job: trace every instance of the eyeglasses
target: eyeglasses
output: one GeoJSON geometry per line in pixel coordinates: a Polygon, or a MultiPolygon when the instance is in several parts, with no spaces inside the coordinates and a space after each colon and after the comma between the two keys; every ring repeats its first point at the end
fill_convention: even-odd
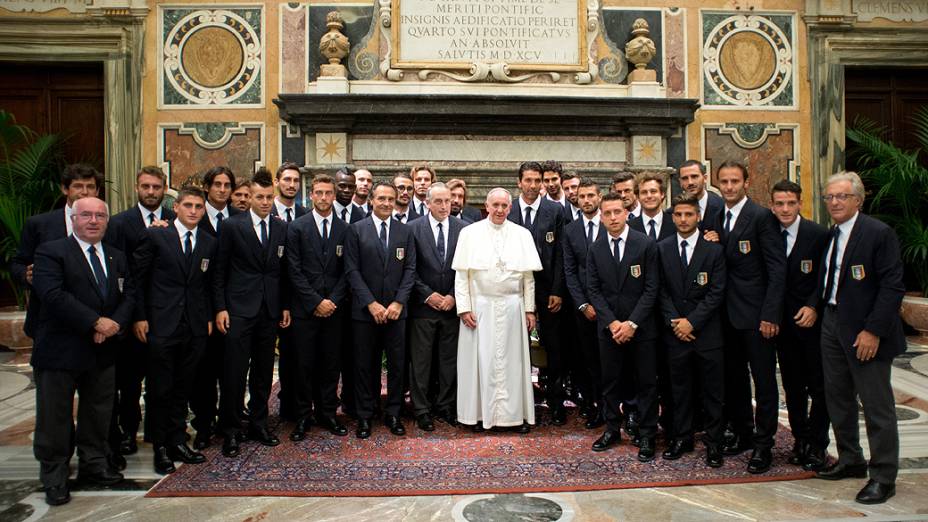
{"type": "Polygon", "coordinates": [[[413,191],[413,187],[412,186],[402,185],[397,185],[396,188],[399,192],[408,192],[413,191]]]}
{"type": "Polygon", "coordinates": [[[78,218],[85,221],[89,221],[95,218],[96,220],[101,221],[106,221],[108,218],[108,214],[104,213],[81,212],[74,215],[78,218]]]}
{"type": "Polygon", "coordinates": [[[856,197],[856,194],[846,193],[840,193],[838,194],[827,194],[822,196],[822,200],[827,203],[829,203],[835,200],[842,202],[847,200],[852,197],[856,197]]]}

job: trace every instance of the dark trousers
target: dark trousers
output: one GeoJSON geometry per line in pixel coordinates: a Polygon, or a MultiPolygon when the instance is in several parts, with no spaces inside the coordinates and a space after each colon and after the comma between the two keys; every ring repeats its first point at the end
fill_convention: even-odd
{"type": "Polygon", "coordinates": [[[669,374],[674,401],[673,426],[674,437],[681,439],[692,439],[696,430],[693,421],[695,413],[699,407],[705,413],[702,417],[707,446],[721,444],[723,435],[724,365],[722,347],[708,348],[696,348],[690,343],[665,338],[663,344],[667,347],[669,374]],[[701,393],[701,404],[697,392],[697,387],[701,393]]]}
{"type": "Polygon", "coordinates": [[[107,466],[106,455],[115,388],[115,370],[113,366],[82,371],[43,369],[37,367],[34,371],[36,391],[36,417],[33,444],[34,454],[40,465],[40,480],[45,488],[65,486],[70,472],[69,461],[77,445],[80,472],[94,474],[103,471],[107,466]],[[73,420],[73,404],[76,391],[79,396],[76,429],[73,420]]]}
{"type": "Polygon", "coordinates": [[[458,336],[461,319],[455,316],[438,318],[409,318],[410,342],[410,392],[415,415],[420,415],[434,411],[444,414],[454,414],[456,410],[456,367],[458,336]],[[436,371],[439,383],[433,400],[429,392],[433,370],[433,356],[437,361],[436,371]]]}
{"type": "Polygon", "coordinates": [[[267,429],[268,403],[273,378],[274,352],[278,320],[270,316],[264,307],[256,316],[247,318],[235,316],[230,316],[230,327],[226,336],[226,347],[220,401],[220,428],[227,438],[240,431],[242,422],[241,409],[247,381],[249,395],[250,429],[267,429]]]}
{"type": "MultiPolygon", "coordinates": [[[[355,393],[355,369],[354,358],[353,323],[350,316],[350,311],[346,311],[339,320],[343,334],[341,342],[343,348],[340,355],[339,370],[341,381],[340,402],[344,413],[354,417],[357,415],[355,409],[356,404],[355,393]]],[[[345,308],[350,308],[347,304],[345,308]]]]}
{"type": "Polygon", "coordinates": [[[619,432],[621,420],[619,409],[622,401],[621,393],[623,369],[626,365],[632,365],[637,384],[637,400],[640,417],[640,437],[645,438],[655,438],[657,419],[657,398],[655,340],[633,340],[621,345],[615,343],[611,337],[605,337],[601,335],[599,339],[600,360],[602,367],[602,378],[604,414],[608,431],[619,432]]]}
{"type": "Polygon", "coordinates": [[[154,446],[174,446],[185,442],[188,402],[192,392],[196,369],[205,349],[207,336],[193,336],[184,320],[174,333],[166,337],[154,335],[148,335],[148,372],[146,384],[146,413],[150,439],[154,446]]]}
{"type": "Polygon", "coordinates": [[[342,338],[343,312],[337,312],[328,318],[311,317],[305,318],[294,318],[291,327],[291,345],[294,367],[293,381],[294,403],[294,416],[298,419],[304,419],[312,414],[314,403],[317,413],[334,419],[338,405],[337,390],[340,359],[343,348],[342,338]]]}
{"type": "Polygon", "coordinates": [[[562,322],[565,315],[563,308],[557,313],[553,313],[548,310],[547,294],[543,300],[536,300],[536,310],[538,310],[538,329],[540,344],[545,348],[547,363],[546,373],[547,377],[546,397],[549,407],[555,407],[562,406],[566,398],[565,383],[568,363],[563,354],[562,337],[562,322]]]}
{"type": "Polygon", "coordinates": [[[222,378],[225,346],[225,335],[215,329],[207,339],[204,352],[196,366],[192,395],[190,401],[190,407],[194,414],[194,418],[191,424],[198,433],[212,434],[216,426],[218,414],[219,385],[222,378]]]}
{"type": "MultiPolygon", "coordinates": [[[[676,432],[675,427],[676,423],[674,419],[675,411],[675,406],[673,386],[673,381],[670,364],[670,348],[666,339],[657,339],[656,344],[656,359],[658,400],[660,408],[659,423],[662,427],[667,438],[674,438],[676,432]]],[[[690,393],[693,395],[692,399],[698,403],[700,398],[698,394],[698,386],[693,385],[690,393]]],[[[699,374],[690,375],[690,385],[694,384],[699,374]]],[[[688,365],[691,369],[700,365],[695,362],[688,365]]],[[[723,378],[723,373],[719,373],[719,379],[723,378]]],[[[692,416],[690,422],[692,423],[692,416]]]]}
{"type": "Polygon", "coordinates": [[[138,341],[133,335],[127,335],[121,342],[118,348],[115,369],[115,390],[110,427],[110,443],[116,445],[122,436],[134,438],[138,431],[142,418],[140,402],[142,395],[142,384],[146,373],[147,353],[147,345],[138,341]]]}
{"type": "Polygon", "coordinates": [[[282,329],[278,328],[277,332],[278,340],[277,346],[278,360],[278,377],[280,386],[278,394],[280,416],[287,418],[296,418],[296,380],[298,372],[296,358],[293,347],[292,328],[282,329]]]}
{"type": "Polygon", "coordinates": [[[778,412],[779,398],[776,377],[776,351],[773,341],[762,337],[759,330],[739,330],[726,323],[724,356],[725,374],[725,415],[734,432],[744,438],[751,438],[755,448],[773,448],[778,422],[778,412]],[[753,379],[756,403],[756,412],[752,408],[751,379],[753,379]]]}
{"type": "Polygon", "coordinates": [[[355,386],[356,412],[359,419],[371,419],[379,401],[380,391],[381,362],[384,353],[386,354],[387,372],[387,400],[384,412],[388,415],[399,416],[404,401],[403,386],[403,377],[405,365],[405,318],[381,325],[364,321],[352,321],[354,340],[355,386]]]}
{"type": "Polygon", "coordinates": [[[580,344],[580,350],[576,351],[577,355],[576,359],[582,361],[585,378],[581,382],[581,392],[586,400],[588,406],[596,406],[602,411],[602,370],[600,360],[598,335],[597,330],[597,322],[588,320],[581,312],[575,312],[575,319],[577,335],[576,339],[580,344]]]}
{"type": "Polygon", "coordinates": [[[792,319],[787,319],[788,324],[783,325],[776,339],[778,359],[785,396],[790,427],[796,442],[804,442],[818,449],[825,449],[829,444],[829,419],[825,400],[824,381],[820,344],[821,335],[819,325],[808,328],[801,328],[792,323],[792,319]]]}
{"type": "Polygon", "coordinates": [[[822,322],[821,346],[827,407],[835,434],[839,463],[846,465],[861,464],[865,462],[859,439],[858,396],[862,405],[870,453],[869,470],[870,478],[884,484],[894,484],[898,473],[899,457],[899,440],[894,398],[890,380],[892,363],[888,360],[875,359],[862,363],[856,358],[856,348],[841,346],[838,336],[837,314],[826,306],[822,322]]]}

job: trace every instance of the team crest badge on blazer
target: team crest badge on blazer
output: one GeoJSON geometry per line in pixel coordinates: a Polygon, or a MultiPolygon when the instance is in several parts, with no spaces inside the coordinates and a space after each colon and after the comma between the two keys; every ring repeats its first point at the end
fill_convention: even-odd
{"type": "Polygon", "coordinates": [[[119,292],[122,293],[124,290],[124,283],[125,279],[120,277],[121,278],[117,278],[117,283],[119,292]]]}
{"type": "Polygon", "coordinates": [[[635,278],[639,278],[640,277],[642,272],[641,265],[632,265],[630,268],[630,275],[635,278]]]}
{"type": "Polygon", "coordinates": [[[343,245],[336,245],[335,254],[337,257],[341,257],[343,252],[343,245]]]}
{"type": "Polygon", "coordinates": [[[813,261],[811,260],[801,260],[800,265],[800,269],[802,273],[807,274],[811,273],[813,268],[813,261]]]}
{"type": "Polygon", "coordinates": [[[395,255],[397,260],[401,261],[404,260],[405,256],[405,248],[398,248],[396,249],[396,253],[395,255]]]}
{"type": "Polygon", "coordinates": [[[545,238],[546,242],[549,243],[553,243],[555,240],[555,236],[554,232],[547,232],[545,238]]]}
{"type": "Polygon", "coordinates": [[[739,253],[746,254],[750,253],[751,249],[751,242],[748,240],[741,240],[738,244],[739,253]]]}
{"type": "Polygon", "coordinates": [[[866,277],[865,270],[863,265],[852,265],[851,268],[851,275],[853,279],[858,281],[862,280],[866,277]]]}
{"type": "Polygon", "coordinates": [[[701,286],[705,286],[709,281],[709,277],[707,272],[698,272],[696,280],[697,284],[701,286]]]}
{"type": "Polygon", "coordinates": [[[278,258],[282,258],[284,254],[284,249],[286,248],[282,245],[281,244],[278,248],[277,252],[278,258]]]}
{"type": "Polygon", "coordinates": [[[206,272],[208,270],[209,262],[209,258],[202,258],[200,268],[202,272],[206,272]]]}

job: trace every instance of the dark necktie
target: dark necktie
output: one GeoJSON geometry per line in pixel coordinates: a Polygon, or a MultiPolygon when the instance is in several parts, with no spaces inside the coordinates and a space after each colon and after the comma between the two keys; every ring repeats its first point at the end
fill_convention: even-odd
{"type": "Polygon", "coordinates": [[[654,219],[652,218],[649,222],[649,230],[648,234],[651,239],[655,241],[657,240],[656,229],[656,223],[654,219]]]}
{"type": "Polygon", "coordinates": [[[384,251],[386,253],[388,248],[387,237],[387,227],[386,222],[381,222],[380,233],[379,237],[384,251]]]}
{"type": "Polygon", "coordinates": [[[687,253],[688,241],[684,240],[680,242],[681,252],[681,262],[685,273],[688,267],[688,257],[687,253]]]}
{"type": "Polygon", "coordinates": [[[524,222],[526,228],[532,229],[533,224],[532,222],[531,215],[531,211],[534,209],[531,207],[526,207],[525,211],[525,215],[524,222]]]}
{"type": "Polygon", "coordinates": [[[99,258],[97,255],[95,247],[91,245],[87,250],[89,254],[90,263],[99,289],[102,295],[106,295],[106,289],[107,283],[105,271],[99,258]]]}
{"type": "Polygon", "coordinates": [[[588,244],[592,244],[594,240],[594,224],[591,220],[588,224],[587,238],[588,244]]]}
{"type": "Polygon", "coordinates": [[[262,246],[266,246],[268,241],[267,230],[267,223],[262,219],[260,222],[260,236],[262,246]]]}
{"type": "Polygon", "coordinates": [[[840,230],[836,225],[833,230],[833,240],[831,246],[831,251],[829,259],[829,264],[827,274],[827,278],[823,297],[827,304],[831,301],[831,297],[834,287],[834,282],[836,269],[838,245],[840,233],[840,230]]]}
{"type": "Polygon", "coordinates": [[[789,251],[788,244],[789,233],[788,231],[784,229],[781,233],[783,241],[783,243],[784,251],[787,253],[787,257],[789,255],[789,251]]]}
{"type": "Polygon", "coordinates": [[[347,216],[348,208],[346,207],[344,207],[341,212],[341,219],[346,222],[348,222],[347,216]]]}
{"type": "Polygon", "coordinates": [[[286,220],[288,223],[292,222],[292,209],[290,208],[286,208],[286,220]]]}
{"type": "Polygon", "coordinates": [[[192,240],[192,231],[187,231],[185,235],[184,248],[184,254],[188,261],[191,257],[193,249],[192,240]]]}
{"type": "Polygon", "coordinates": [[[443,226],[442,222],[437,224],[438,229],[437,244],[437,248],[440,259],[444,262],[446,253],[445,248],[445,239],[443,231],[443,226]]]}
{"type": "Polygon", "coordinates": [[[420,203],[419,208],[419,214],[422,216],[424,216],[426,212],[425,211],[425,203],[420,203]]]}
{"type": "Polygon", "coordinates": [[[149,226],[154,223],[155,218],[155,214],[152,212],[150,212],[148,216],[148,224],[149,226]]]}
{"type": "Polygon", "coordinates": [[[222,213],[218,213],[216,217],[216,226],[215,228],[217,235],[219,234],[222,221],[223,221],[223,217],[224,217],[222,213]]]}
{"type": "Polygon", "coordinates": [[[725,233],[728,234],[730,233],[730,228],[731,222],[733,215],[732,213],[729,209],[726,213],[726,219],[725,223],[724,228],[725,233]]]}
{"type": "Polygon", "coordinates": [[[575,218],[576,220],[580,220],[582,215],[582,211],[578,209],[576,213],[575,218]]]}
{"type": "Polygon", "coordinates": [[[622,260],[620,245],[622,238],[612,239],[613,247],[613,254],[615,258],[617,263],[621,263],[621,258],[622,260]]]}
{"type": "Polygon", "coordinates": [[[329,237],[328,222],[327,218],[322,221],[322,241],[323,247],[322,251],[324,256],[327,252],[327,245],[329,237]]]}
{"type": "Polygon", "coordinates": [[[402,223],[404,221],[405,217],[405,215],[400,213],[396,213],[395,218],[398,221],[402,223]]]}

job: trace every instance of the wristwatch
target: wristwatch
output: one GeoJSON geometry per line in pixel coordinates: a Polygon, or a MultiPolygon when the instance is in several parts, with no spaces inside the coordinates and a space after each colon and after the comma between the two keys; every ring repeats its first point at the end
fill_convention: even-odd
{"type": "Polygon", "coordinates": [[[579,306],[578,309],[581,313],[585,312],[586,309],[590,307],[589,303],[584,303],[579,306]]]}
{"type": "Polygon", "coordinates": [[[638,326],[636,323],[630,320],[628,322],[631,327],[636,330],[637,330],[638,326]]]}

